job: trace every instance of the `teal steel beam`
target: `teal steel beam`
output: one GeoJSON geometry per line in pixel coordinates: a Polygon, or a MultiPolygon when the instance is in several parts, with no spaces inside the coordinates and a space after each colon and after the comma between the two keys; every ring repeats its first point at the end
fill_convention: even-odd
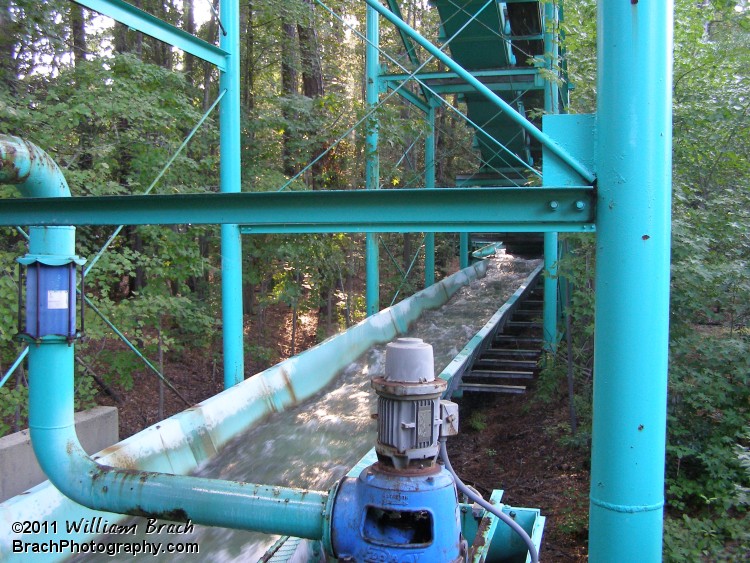
{"type": "MultiPolygon", "coordinates": [[[[558,277],[557,273],[558,251],[558,234],[553,232],[546,232],[544,236],[544,263],[545,267],[544,288],[543,323],[543,332],[544,348],[547,352],[552,354],[556,353],[558,338],[558,277]]],[[[546,113],[559,113],[559,93],[557,80],[558,56],[559,52],[557,32],[558,26],[556,4],[551,2],[544,5],[544,39],[545,61],[546,66],[553,78],[545,80],[544,97],[544,108],[546,113]]]]}
{"type": "MultiPolygon", "coordinates": [[[[491,92],[522,92],[538,90],[543,90],[544,86],[533,81],[523,82],[495,81],[482,81],[491,92]]],[[[456,82],[438,83],[435,81],[423,81],[430,91],[436,94],[469,94],[475,92],[475,88],[467,84],[461,80],[456,82]]],[[[389,81],[388,86],[392,88],[398,87],[399,83],[394,81],[389,81]]],[[[417,99],[415,95],[411,94],[417,99]]]]}
{"type": "MultiPolygon", "coordinates": [[[[212,64],[223,71],[227,69],[227,57],[230,52],[204,41],[187,32],[169,24],[142,10],[126,2],[119,0],[73,0],[78,4],[111,18],[131,28],[171,45],[212,64]]],[[[225,2],[229,4],[234,2],[225,2]]]]}
{"type": "MultiPolygon", "coordinates": [[[[227,53],[227,67],[220,75],[220,88],[226,92],[220,103],[220,192],[225,193],[239,193],[241,189],[241,149],[240,126],[241,119],[240,100],[240,60],[239,1],[223,1],[220,6],[221,19],[227,32],[221,36],[221,45],[227,53]]],[[[228,388],[244,380],[244,330],[242,276],[242,254],[240,230],[238,224],[224,223],[221,227],[222,306],[224,386],[228,388]]]]}
{"type": "Polygon", "coordinates": [[[547,231],[555,225],[568,232],[593,232],[595,197],[592,187],[539,187],[535,188],[486,188],[323,191],[200,194],[11,199],[0,200],[0,226],[13,226],[21,220],[38,225],[99,225],[120,224],[126,218],[129,224],[242,224],[250,233],[369,232],[460,232],[516,228],[528,231],[547,231]]]}
{"type": "Polygon", "coordinates": [[[408,90],[402,87],[402,84],[391,82],[387,85],[389,89],[395,92],[401,97],[425,113],[425,114],[429,112],[429,106],[425,103],[417,96],[408,90]]]}
{"type": "Polygon", "coordinates": [[[544,282],[543,329],[544,350],[552,354],[556,353],[558,341],[558,276],[558,232],[544,232],[544,265],[545,269],[544,282]]]}
{"type": "Polygon", "coordinates": [[[533,137],[575,171],[587,182],[594,182],[595,176],[589,169],[551,138],[541,131],[505,101],[494,93],[468,71],[439,49],[401,19],[397,17],[389,10],[380,4],[378,0],[365,0],[368,6],[375,10],[399,29],[404,31],[418,44],[475,88],[481,94],[503,111],[509,119],[524,129],[533,137]]]}
{"type": "Polygon", "coordinates": [[[459,267],[462,269],[468,267],[469,263],[469,256],[470,236],[470,232],[459,232],[459,267]]]}
{"type": "MultiPolygon", "coordinates": [[[[436,172],[436,141],[436,107],[431,103],[427,114],[428,130],[425,140],[425,188],[431,190],[435,188],[436,172]]],[[[435,233],[429,232],[425,234],[425,287],[429,287],[435,283],[435,233]]]]}
{"type": "MultiPolygon", "coordinates": [[[[471,70],[467,70],[471,75],[481,81],[494,78],[503,78],[511,81],[516,78],[532,81],[541,74],[538,68],[516,68],[512,69],[471,70]]],[[[442,72],[420,72],[413,75],[405,73],[389,74],[385,74],[380,76],[381,81],[388,82],[401,82],[413,79],[421,81],[442,80],[450,80],[463,79],[457,72],[444,71],[442,72]]]]}
{"type": "Polygon", "coordinates": [[[663,520],[667,389],[671,214],[673,1],[598,2],[597,50],[598,54],[596,166],[598,181],[595,336],[589,550],[590,561],[661,562],[663,520]]]}
{"type": "MultiPolygon", "coordinates": [[[[379,101],[379,21],[376,13],[369,6],[366,11],[366,105],[368,111],[372,111],[377,105],[379,101]]],[[[373,315],[379,311],[380,292],[379,284],[379,254],[378,235],[374,232],[366,232],[366,312],[367,316],[373,315]]],[[[365,144],[365,186],[367,191],[378,191],[380,187],[380,179],[378,145],[378,132],[379,126],[377,118],[373,113],[367,125],[365,144]]]]}

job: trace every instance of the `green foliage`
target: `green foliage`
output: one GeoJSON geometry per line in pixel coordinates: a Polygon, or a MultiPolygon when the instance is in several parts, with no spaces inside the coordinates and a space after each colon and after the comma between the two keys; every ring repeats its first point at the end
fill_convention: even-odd
{"type": "Polygon", "coordinates": [[[487,428],[486,415],[481,412],[474,410],[470,416],[467,421],[469,427],[473,430],[478,432],[483,430],[487,428]]]}

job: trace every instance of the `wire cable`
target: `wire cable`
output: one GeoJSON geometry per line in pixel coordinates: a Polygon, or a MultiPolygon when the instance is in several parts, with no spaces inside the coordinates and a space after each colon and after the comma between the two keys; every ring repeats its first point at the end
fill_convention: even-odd
{"type": "Polygon", "coordinates": [[[534,544],[527,532],[516,522],[509,516],[485,500],[466,485],[461,480],[456,474],[449,461],[446,444],[448,438],[444,437],[440,437],[440,456],[446,468],[453,477],[455,481],[457,489],[470,499],[478,504],[483,508],[493,514],[510,527],[513,531],[517,533],[526,544],[530,554],[532,563],[539,563],[538,553],[534,544]]]}

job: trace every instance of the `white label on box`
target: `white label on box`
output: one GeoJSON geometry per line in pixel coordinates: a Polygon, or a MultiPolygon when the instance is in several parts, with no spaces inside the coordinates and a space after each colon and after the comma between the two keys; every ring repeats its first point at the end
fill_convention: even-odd
{"type": "Polygon", "coordinates": [[[67,290],[48,290],[48,302],[47,309],[52,310],[68,309],[69,301],[68,297],[69,293],[67,290]]]}

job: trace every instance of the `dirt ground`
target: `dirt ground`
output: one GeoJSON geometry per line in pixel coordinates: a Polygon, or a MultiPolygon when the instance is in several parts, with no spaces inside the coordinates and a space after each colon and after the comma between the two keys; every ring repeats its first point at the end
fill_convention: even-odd
{"type": "Polygon", "coordinates": [[[503,502],[511,506],[539,508],[546,521],[540,557],[543,562],[582,562],[587,560],[588,492],[589,475],[587,458],[579,451],[559,444],[567,414],[565,405],[550,405],[534,400],[533,389],[524,395],[504,395],[500,394],[468,395],[457,401],[460,405],[460,434],[448,440],[448,452],[455,470],[464,481],[478,490],[487,498],[492,489],[504,489],[503,502]],[[480,430],[475,427],[487,425],[480,430]]]}
{"type": "MultiPolygon", "coordinates": [[[[505,489],[504,502],[513,506],[539,508],[547,519],[540,557],[545,562],[585,561],[588,514],[588,459],[576,450],[560,445],[566,413],[566,405],[545,405],[535,400],[533,387],[524,395],[468,395],[460,401],[461,434],[449,440],[449,452],[454,467],[463,480],[485,494],[494,489],[505,489]]],[[[165,364],[165,375],[192,405],[221,391],[224,385],[221,364],[193,350],[170,356],[165,364]]],[[[114,390],[123,401],[118,403],[102,393],[100,403],[117,405],[119,409],[121,438],[125,438],[158,421],[158,382],[154,375],[145,370],[137,375],[134,391],[114,390]]],[[[291,351],[290,333],[291,317],[288,310],[278,309],[267,312],[265,321],[267,329],[262,345],[276,348],[279,358],[287,357],[291,351]]],[[[314,345],[317,325],[313,319],[302,319],[296,344],[297,352],[314,345]]],[[[165,389],[165,418],[183,410],[187,406],[173,393],[165,389]]],[[[256,373],[267,367],[247,357],[246,373],[256,373]]]]}

